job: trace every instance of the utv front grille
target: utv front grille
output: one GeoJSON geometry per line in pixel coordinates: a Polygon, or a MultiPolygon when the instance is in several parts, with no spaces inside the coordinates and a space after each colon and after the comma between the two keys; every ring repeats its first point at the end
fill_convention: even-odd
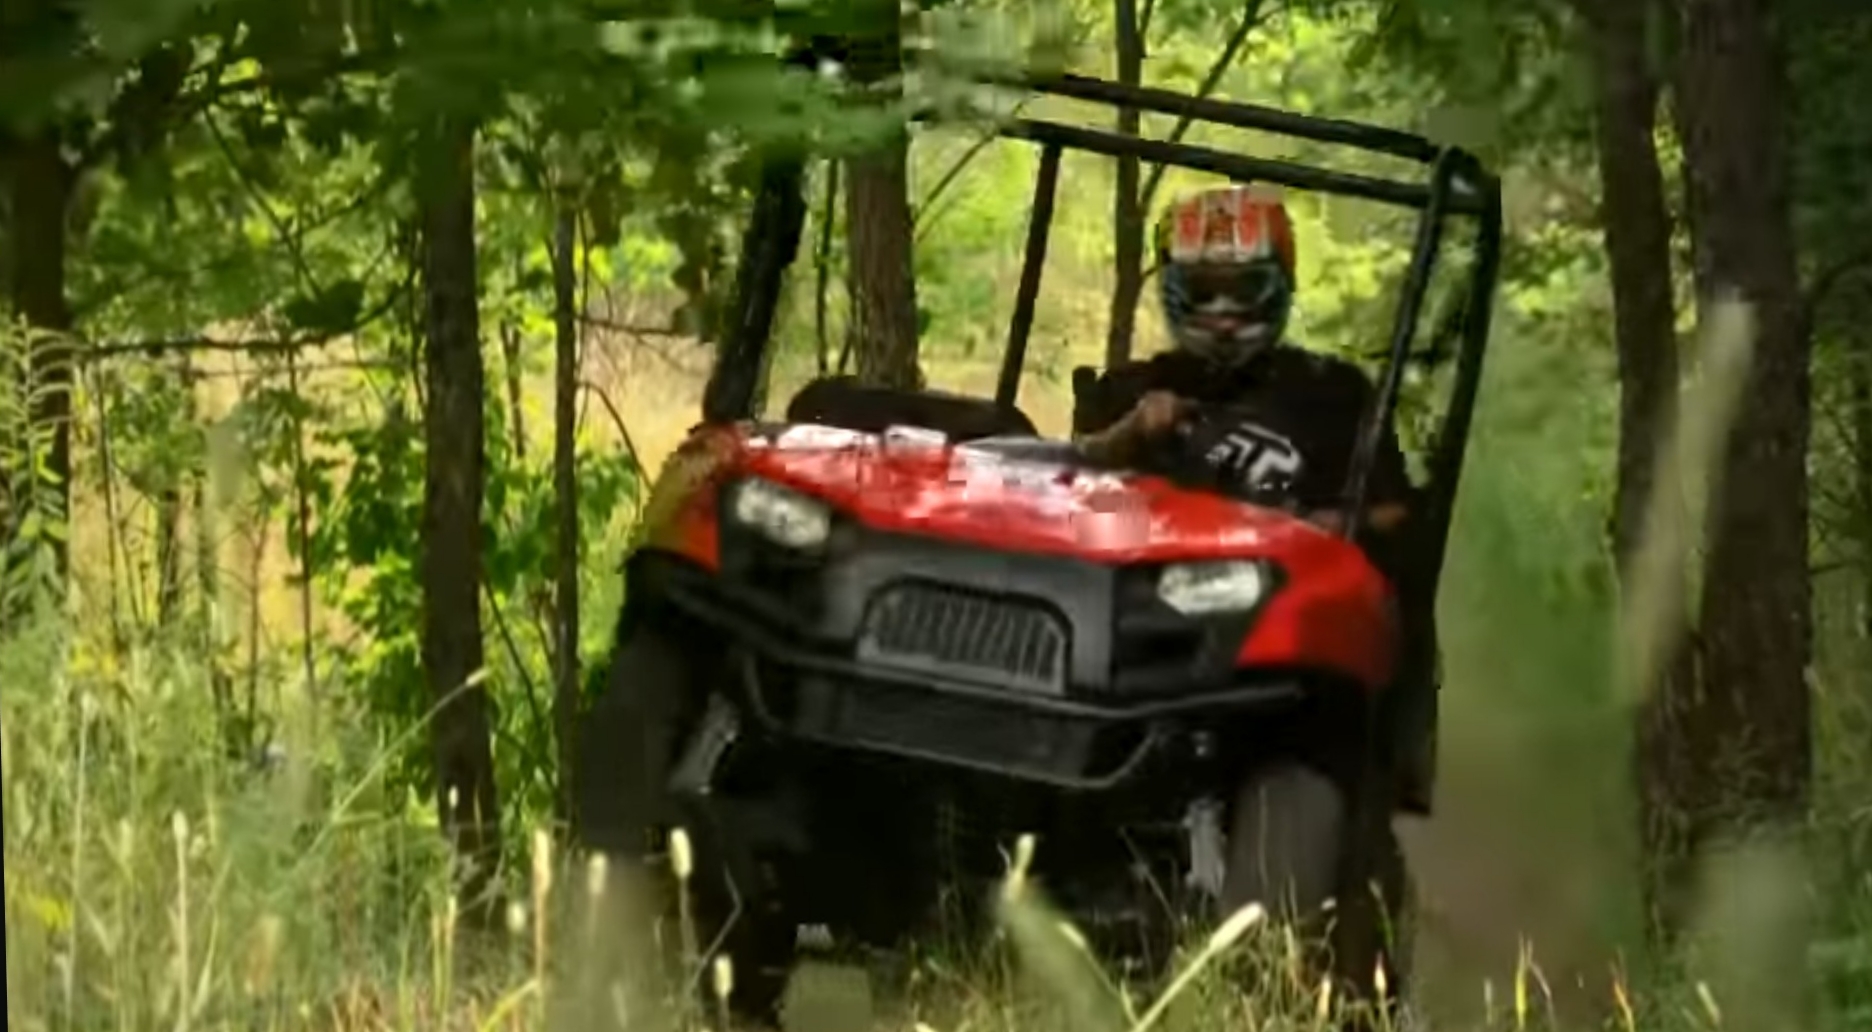
{"type": "Polygon", "coordinates": [[[858,643],[859,659],[906,670],[994,683],[1020,690],[1063,695],[1068,657],[1068,633],[1059,615],[1037,602],[961,591],[933,585],[910,583],[888,587],[873,600],[858,643]]]}

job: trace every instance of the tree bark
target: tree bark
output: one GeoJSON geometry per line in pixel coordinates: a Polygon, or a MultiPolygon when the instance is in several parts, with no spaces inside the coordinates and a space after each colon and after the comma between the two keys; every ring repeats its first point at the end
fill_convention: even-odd
{"type": "MultiPolygon", "coordinates": [[[[852,334],[858,377],[865,382],[900,388],[920,386],[917,303],[912,248],[914,224],[909,202],[908,161],[908,131],[896,130],[869,152],[849,160],[846,192],[852,334]]],[[[902,70],[902,20],[896,0],[867,0],[859,6],[863,33],[851,46],[850,71],[855,81],[872,89],[882,104],[900,92],[894,82],[902,70]]]]}
{"type": "MultiPolygon", "coordinates": [[[[1129,360],[1133,349],[1136,316],[1143,285],[1145,221],[1140,161],[1135,156],[1116,159],[1113,206],[1114,272],[1104,364],[1109,368],[1129,360]]],[[[1114,38],[1117,82],[1130,86],[1141,85],[1144,48],[1136,0],[1115,0],[1115,25],[1114,38]]],[[[1120,108],[1116,116],[1116,131],[1121,136],[1135,137],[1140,133],[1141,115],[1136,109],[1120,108]]]]}
{"type": "Polygon", "coordinates": [[[1855,538],[1859,548],[1860,603],[1857,616],[1858,634],[1863,639],[1872,641],[1872,339],[1860,339],[1854,347],[1849,376],[1849,386],[1853,439],[1853,460],[1856,502],[1855,538]]]}
{"type": "Polygon", "coordinates": [[[440,820],[463,866],[459,888],[465,914],[490,922],[500,913],[491,891],[500,848],[500,809],[491,749],[491,705],[483,680],[483,639],[479,601],[482,581],[485,375],[479,335],[473,158],[475,130],[472,124],[451,121],[435,127],[420,157],[418,193],[424,242],[424,284],[426,297],[425,412],[426,465],[420,571],[423,586],[422,651],[425,672],[435,706],[431,729],[440,820]]]}
{"type": "MultiPolygon", "coordinates": [[[[841,163],[837,159],[826,161],[824,171],[824,195],[821,209],[818,241],[815,247],[814,271],[815,275],[814,314],[817,369],[821,376],[832,373],[831,346],[828,329],[829,299],[829,284],[835,229],[841,163]]],[[[843,375],[849,351],[845,348],[839,356],[838,372],[843,375]]]]}
{"type": "MultiPolygon", "coordinates": [[[[77,174],[62,152],[61,134],[51,126],[15,138],[8,149],[7,181],[12,241],[8,289],[13,312],[37,333],[30,349],[27,373],[33,439],[46,449],[47,470],[56,484],[49,508],[62,520],[69,510],[71,461],[72,357],[69,335],[73,323],[67,297],[67,215],[77,174]]],[[[29,496],[46,489],[30,469],[5,471],[12,506],[35,505],[45,511],[45,500],[29,501],[29,496]]],[[[62,547],[57,558],[62,572],[67,557],[62,547]]],[[[11,527],[18,514],[12,514],[2,526],[11,527]]]]}
{"type": "MultiPolygon", "coordinates": [[[[1672,277],[1671,220],[1655,138],[1661,83],[1648,58],[1647,27],[1659,8],[1636,0],[1578,0],[1593,66],[1596,140],[1602,198],[1602,234],[1610,268],[1620,395],[1620,415],[1612,538],[1621,584],[1628,592],[1650,505],[1670,502],[1657,491],[1681,492],[1681,482],[1659,483],[1661,450],[1675,417],[1679,379],[1672,277]]],[[[1638,686],[1643,700],[1638,717],[1636,763],[1640,828],[1648,877],[1644,878],[1646,912],[1660,917],[1676,908],[1666,897],[1667,887],[1678,880],[1670,858],[1680,855],[1676,817],[1685,806],[1678,794],[1696,778],[1684,750],[1689,740],[1676,721],[1694,684],[1694,655],[1686,639],[1679,638],[1665,644],[1677,658],[1655,683],[1638,686]]],[[[1677,592],[1688,591],[1687,582],[1679,580],[1677,592]]]]}
{"type": "Polygon", "coordinates": [[[182,596],[182,580],[180,528],[183,500],[180,483],[165,486],[156,500],[156,510],[157,626],[166,631],[172,629],[180,619],[182,596]]]}
{"type": "Polygon", "coordinates": [[[1636,548],[1657,465],[1657,451],[1673,419],[1679,376],[1671,270],[1671,221],[1655,140],[1660,85],[1647,62],[1645,5],[1627,0],[1589,0],[1588,6],[1598,8],[1590,22],[1595,75],[1596,132],[1602,195],[1603,238],[1610,266],[1620,387],[1620,430],[1613,540],[1622,569],[1636,548]]]}
{"type": "Polygon", "coordinates": [[[1732,290],[1752,306],[1757,332],[1749,396],[1729,437],[1722,482],[1711,516],[1711,539],[1701,602],[1702,684],[1684,728],[1702,769],[1688,801],[1691,849],[1746,829],[1795,827],[1805,816],[1811,773],[1810,693],[1805,674],[1811,658],[1808,449],[1811,425],[1810,343],[1805,333],[1790,210],[1786,128],[1781,120],[1785,67],[1763,0],[1677,0],[1681,46],[1677,83],[1679,133],[1683,139],[1697,289],[1705,304],[1732,290]]]}
{"type": "Polygon", "coordinates": [[[498,330],[507,399],[509,434],[516,461],[524,467],[528,456],[526,427],[523,406],[523,371],[521,365],[521,335],[518,327],[510,323],[503,323],[498,330]]]}
{"type": "Polygon", "coordinates": [[[575,770],[573,753],[580,699],[579,649],[580,635],[579,565],[580,561],[579,513],[575,439],[578,379],[578,330],[576,254],[577,210],[569,200],[562,202],[556,218],[553,258],[556,340],[553,474],[556,506],[554,715],[559,767],[558,803],[562,820],[571,815],[571,771],[575,770]]]}

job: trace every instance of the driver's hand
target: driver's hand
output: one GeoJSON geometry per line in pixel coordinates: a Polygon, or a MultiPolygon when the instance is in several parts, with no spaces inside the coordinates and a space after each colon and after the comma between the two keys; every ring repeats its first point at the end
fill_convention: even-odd
{"type": "Polygon", "coordinates": [[[1304,514],[1304,518],[1309,522],[1331,534],[1336,534],[1343,531],[1346,523],[1345,516],[1345,510],[1336,508],[1312,510],[1304,514]]]}
{"type": "MultiPolygon", "coordinates": [[[[1394,531],[1404,523],[1408,515],[1408,508],[1398,503],[1382,503],[1371,508],[1367,513],[1365,523],[1367,529],[1381,534],[1394,531]]],[[[1342,533],[1346,526],[1346,511],[1342,508],[1329,508],[1309,511],[1304,515],[1307,520],[1329,533],[1342,533]]]]}
{"type": "Polygon", "coordinates": [[[1133,409],[1130,420],[1135,431],[1145,437],[1158,437],[1168,433],[1191,408],[1192,403],[1168,391],[1159,390],[1146,393],[1133,409]]]}

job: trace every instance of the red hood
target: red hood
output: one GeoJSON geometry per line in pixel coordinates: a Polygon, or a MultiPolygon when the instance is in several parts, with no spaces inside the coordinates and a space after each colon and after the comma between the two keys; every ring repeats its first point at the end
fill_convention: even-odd
{"type": "Polygon", "coordinates": [[[925,439],[880,437],[817,426],[799,426],[771,437],[754,434],[742,439],[742,469],[823,499],[871,527],[924,534],[1027,552],[1067,554],[1103,562],[1168,561],[1187,558],[1273,556],[1348,548],[1348,543],[1285,513],[1178,488],[1159,477],[1075,469],[1045,461],[1013,460],[970,447],[925,439]]]}

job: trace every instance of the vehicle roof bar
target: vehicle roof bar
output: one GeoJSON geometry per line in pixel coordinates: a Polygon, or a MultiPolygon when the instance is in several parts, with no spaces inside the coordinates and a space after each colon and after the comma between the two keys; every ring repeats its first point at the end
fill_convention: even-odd
{"type": "Polygon", "coordinates": [[[1047,253],[1056,200],[1062,150],[1059,144],[1046,144],[1042,149],[1035,183],[1022,268],[1009,330],[1008,343],[998,381],[995,401],[1003,409],[1015,407],[1047,253]]]}
{"type": "Polygon", "coordinates": [[[1373,408],[1363,421],[1351,461],[1346,496],[1348,514],[1343,536],[1356,541],[1362,527],[1369,487],[1381,440],[1387,428],[1391,426],[1407,360],[1410,354],[1436,262],[1440,252],[1444,228],[1443,214],[1459,165],[1460,155],[1447,149],[1433,166],[1429,191],[1431,200],[1420,219],[1412,253],[1394,322],[1390,347],[1382,377],[1373,396],[1373,408]]]}
{"type": "Polygon", "coordinates": [[[1094,77],[1064,74],[1047,76],[990,75],[983,81],[1017,87],[1077,100],[1179,116],[1210,123],[1374,151],[1433,165],[1443,148],[1423,137],[1402,131],[1350,121],[1306,115],[1263,106],[1189,95],[1154,87],[1130,86],[1094,77]]]}
{"type": "MultiPolygon", "coordinates": [[[[1033,119],[1017,118],[998,123],[999,135],[1118,157],[1135,157],[1141,160],[1216,173],[1244,181],[1267,182],[1298,189],[1352,196],[1421,211],[1429,206],[1431,191],[1427,184],[1331,170],[1279,160],[1255,158],[1197,145],[1121,135],[1114,132],[1033,119]]],[[[1479,216],[1485,207],[1481,192],[1470,189],[1448,196],[1446,211],[1479,216]]]]}
{"type": "Polygon", "coordinates": [[[1436,487],[1426,521],[1430,531],[1428,540],[1424,541],[1426,568],[1432,571],[1425,589],[1433,599],[1439,584],[1453,517],[1453,506],[1462,472],[1489,340],[1500,262],[1500,241],[1503,229],[1503,214],[1499,190],[1489,194],[1480,218],[1469,293],[1462,311],[1462,335],[1450,397],[1426,463],[1427,478],[1436,487]]]}
{"type": "Polygon", "coordinates": [[[767,346],[781,297],[784,275],[796,256],[806,216],[803,188],[805,165],[799,153],[771,153],[763,163],[754,208],[744,235],[734,282],[731,311],[727,312],[712,374],[704,390],[703,416],[706,423],[728,422],[751,414],[765,369],[767,346]]]}

